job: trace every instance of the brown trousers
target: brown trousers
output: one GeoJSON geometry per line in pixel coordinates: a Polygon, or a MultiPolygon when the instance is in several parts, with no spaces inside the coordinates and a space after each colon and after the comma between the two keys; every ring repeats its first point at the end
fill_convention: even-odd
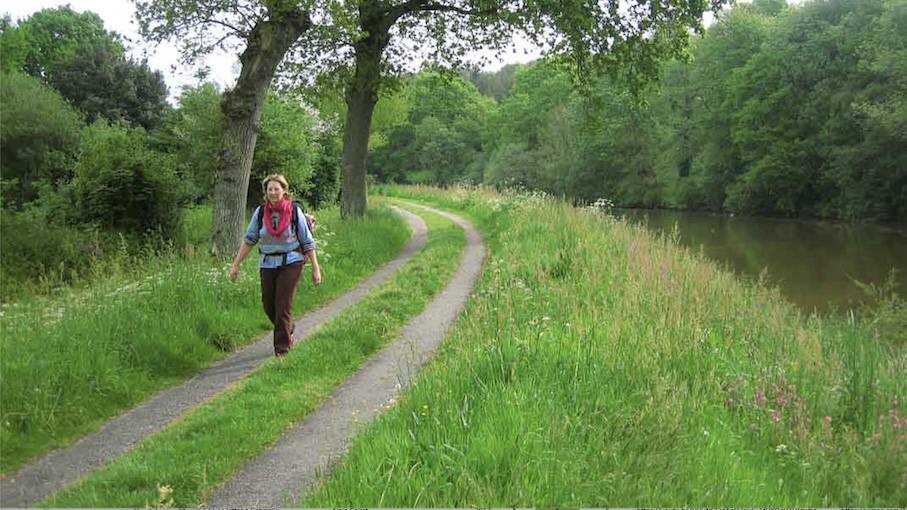
{"type": "Polygon", "coordinates": [[[262,300],[264,310],[274,326],[273,341],[275,355],[280,356],[285,355],[290,349],[292,336],[295,328],[291,308],[303,267],[303,262],[297,262],[274,269],[260,269],[262,300]]]}

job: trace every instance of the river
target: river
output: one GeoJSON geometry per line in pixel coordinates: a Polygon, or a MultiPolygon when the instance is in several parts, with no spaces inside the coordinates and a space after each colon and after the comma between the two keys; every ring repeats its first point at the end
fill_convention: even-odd
{"type": "Polygon", "coordinates": [[[778,287],[784,296],[806,312],[817,311],[821,313],[847,310],[873,301],[854,281],[881,286],[887,281],[891,268],[896,270],[897,294],[907,298],[907,226],[898,228],[873,225],[762,218],[656,210],[615,210],[615,214],[633,222],[641,222],[657,232],[670,233],[676,223],[681,244],[703,253],[709,258],[746,279],[756,279],[765,268],[770,283],[778,287]]]}

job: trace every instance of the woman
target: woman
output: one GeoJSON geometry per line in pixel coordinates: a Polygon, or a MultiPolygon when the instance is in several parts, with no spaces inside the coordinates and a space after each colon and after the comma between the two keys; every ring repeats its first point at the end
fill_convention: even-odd
{"type": "Polygon", "coordinates": [[[309,260],[312,264],[312,280],[315,285],[321,285],[321,273],[315,250],[315,242],[307,225],[306,216],[290,199],[288,182],[283,175],[271,174],[261,182],[267,199],[265,204],[256,209],[231,268],[230,279],[235,282],[240,265],[255,244],[261,241],[259,264],[261,281],[262,301],[265,312],[274,326],[273,340],[275,356],[280,357],[286,355],[294,342],[293,333],[295,328],[291,308],[303,266],[309,260]],[[263,206],[263,215],[258,213],[263,206]],[[291,224],[296,217],[296,225],[291,224]],[[294,206],[298,210],[293,214],[294,206]]]}

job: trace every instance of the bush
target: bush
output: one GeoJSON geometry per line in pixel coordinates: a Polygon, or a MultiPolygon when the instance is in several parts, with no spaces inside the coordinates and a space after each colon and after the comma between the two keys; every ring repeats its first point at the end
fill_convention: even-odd
{"type": "Polygon", "coordinates": [[[490,157],[485,172],[484,181],[498,189],[515,188],[538,189],[541,182],[541,170],[537,155],[522,144],[505,144],[494,151],[490,157]]]}
{"type": "Polygon", "coordinates": [[[0,173],[4,182],[3,191],[3,206],[15,205],[17,209],[38,197],[36,186],[37,182],[56,183],[71,177],[79,145],[79,138],[82,122],[79,116],[58,93],[35,78],[16,72],[0,74],[0,108],[2,115],[0,126],[0,173]]]}
{"type": "Polygon", "coordinates": [[[90,270],[92,258],[102,252],[97,236],[90,232],[47,223],[39,215],[20,213],[4,210],[0,214],[0,277],[0,301],[8,301],[42,285],[49,287],[72,281],[86,275],[90,270]]]}
{"type": "Polygon", "coordinates": [[[183,187],[174,170],[174,164],[169,156],[146,149],[144,142],[144,132],[139,129],[132,129],[99,121],[86,128],[83,135],[82,152],[73,182],[78,222],[96,225],[103,229],[122,231],[143,236],[153,233],[169,240],[180,232],[180,201],[185,195],[183,187]]]}

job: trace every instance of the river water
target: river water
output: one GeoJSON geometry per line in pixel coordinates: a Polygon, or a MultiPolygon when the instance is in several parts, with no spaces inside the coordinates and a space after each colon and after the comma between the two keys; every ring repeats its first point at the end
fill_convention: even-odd
{"type": "Polygon", "coordinates": [[[732,270],[744,279],[756,279],[765,268],[770,283],[778,287],[784,296],[806,312],[841,311],[873,302],[855,281],[879,286],[885,283],[892,268],[896,270],[897,294],[907,298],[907,227],[886,227],[873,225],[758,218],[670,211],[616,210],[616,214],[632,222],[642,222],[654,231],[669,233],[677,226],[681,244],[703,253],[718,264],[732,270]]]}

